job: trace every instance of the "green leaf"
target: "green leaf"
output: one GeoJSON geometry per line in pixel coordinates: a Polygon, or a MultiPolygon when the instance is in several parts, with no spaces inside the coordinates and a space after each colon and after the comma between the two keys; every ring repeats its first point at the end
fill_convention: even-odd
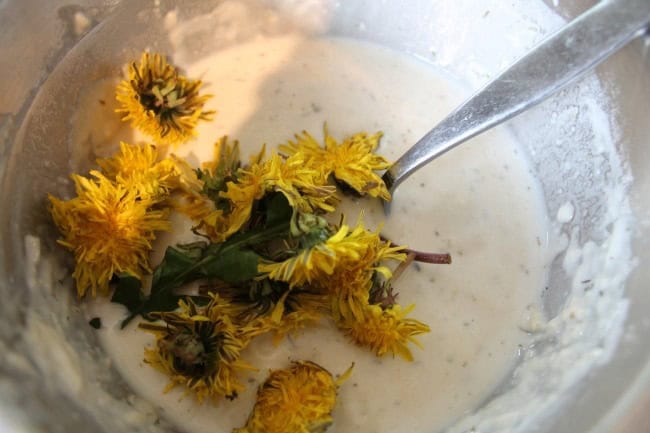
{"type": "Polygon", "coordinates": [[[175,293],[171,290],[160,290],[151,294],[150,297],[146,299],[138,313],[143,315],[146,319],[146,315],[151,312],[163,312],[172,311],[178,308],[178,301],[185,296],[173,294],[175,293]]]}
{"type": "Polygon", "coordinates": [[[142,289],[141,281],[137,278],[128,274],[122,274],[117,278],[119,279],[112,297],[111,302],[123,305],[131,312],[137,310],[143,302],[144,296],[142,289]]]}
{"type": "Polygon", "coordinates": [[[122,304],[129,310],[129,314],[121,323],[121,329],[127,326],[137,315],[141,315],[146,318],[148,313],[156,311],[174,311],[178,306],[178,301],[183,297],[173,293],[171,290],[159,290],[146,298],[142,290],[140,282],[136,277],[125,274],[119,277],[119,281],[112,298],[111,302],[122,304]]]}
{"type": "Polygon", "coordinates": [[[203,257],[203,253],[208,244],[204,242],[197,242],[189,244],[173,246],[169,246],[166,251],[163,259],[159,266],[154,271],[152,282],[152,293],[154,293],[167,281],[172,281],[196,263],[203,257]]]}
{"type": "Polygon", "coordinates": [[[257,274],[257,267],[260,257],[249,247],[278,238],[288,236],[291,217],[287,209],[291,210],[285,198],[273,198],[266,210],[267,225],[242,233],[237,233],[221,244],[209,244],[205,242],[199,242],[183,245],[169,246],[162,261],[154,271],[149,298],[144,296],[139,280],[127,275],[121,277],[112,300],[126,306],[131,314],[122,322],[122,328],[138,315],[147,318],[148,313],[156,311],[172,311],[176,309],[179,301],[183,296],[176,294],[175,290],[195,280],[206,278],[216,278],[228,283],[242,283],[253,279],[257,274]]]}
{"type": "Polygon", "coordinates": [[[224,250],[233,249],[240,249],[245,247],[259,244],[277,238],[285,238],[289,235],[290,221],[281,221],[270,225],[268,225],[244,232],[239,232],[230,237],[225,243],[217,245],[211,245],[208,250],[216,253],[224,250]]]}
{"type": "Polygon", "coordinates": [[[238,283],[250,280],[257,275],[257,268],[259,257],[255,252],[249,250],[235,249],[227,249],[203,266],[202,272],[206,278],[217,278],[228,283],[238,283]]]}
{"type": "Polygon", "coordinates": [[[293,209],[290,205],[286,197],[281,193],[274,193],[266,196],[264,200],[266,207],[266,226],[272,226],[280,223],[289,222],[293,214],[293,209]]]}

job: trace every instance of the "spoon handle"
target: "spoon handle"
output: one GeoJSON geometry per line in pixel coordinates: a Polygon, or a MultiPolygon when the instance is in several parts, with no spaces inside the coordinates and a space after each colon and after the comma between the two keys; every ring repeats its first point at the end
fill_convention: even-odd
{"type": "Polygon", "coordinates": [[[537,104],[552,95],[601,62],[636,37],[644,33],[650,24],[650,0],[612,0],[600,2],[538,45],[471,97],[424,136],[389,168],[383,177],[389,190],[393,191],[401,182],[422,166],[463,142],[537,104]]]}

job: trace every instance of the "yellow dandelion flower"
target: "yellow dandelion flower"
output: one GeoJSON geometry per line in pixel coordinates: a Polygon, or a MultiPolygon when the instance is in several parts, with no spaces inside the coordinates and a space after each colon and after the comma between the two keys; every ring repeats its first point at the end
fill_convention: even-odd
{"type": "Polygon", "coordinates": [[[277,345],[288,335],[296,336],[300,331],[319,322],[322,317],[320,312],[308,309],[300,309],[284,314],[279,322],[271,322],[269,331],[274,332],[273,339],[273,343],[277,345]]]}
{"type": "Polygon", "coordinates": [[[118,85],[115,97],[122,106],[115,111],[122,114],[122,120],[131,122],[133,126],[154,139],[158,144],[181,144],[196,134],[195,129],[199,120],[211,120],[215,111],[204,111],[204,104],[212,95],[199,96],[199,90],[202,85],[201,80],[191,80],[183,76],[159,54],[143,53],[139,63],[133,62],[129,67],[129,77],[118,85]]]}
{"type": "Polygon", "coordinates": [[[229,302],[233,310],[233,323],[251,337],[270,332],[274,333],[274,342],[278,343],[283,338],[319,321],[324,315],[329,313],[330,300],[328,295],[305,290],[290,290],[287,284],[266,279],[256,279],[241,287],[235,287],[217,284],[209,290],[213,290],[229,302]]]}
{"type": "Polygon", "coordinates": [[[331,295],[331,306],[333,318],[337,321],[343,319],[362,318],[362,309],[358,306],[367,304],[370,291],[374,283],[374,273],[379,273],[388,281],[393,274],[390,268],[382,263],[388,260],[400,262],[406,259],[402,246],[392,246],[389,242],[382,240],[378,233],[368,232],[367,247],[358,257],[346,259],[338,264],[334,272],[328,278],[316,281],[314,285],[327,293],[331,295]]]}
{"type": "Polygon", "coordinates": [[[215,209],[214,203],[203,193],[204,184],[198,177],[196,171],[184,160],[173,154],[159,163],[160,170],[164,172],[167,171],[171,173],[168,183],[174,194],[170,196],[170,204],[174,209],[195,221],[200,221],[212,213],[215,209]]]}
{"type": "Polygon", "coordinates": [[[213,242],[222,242],[243,227],[249,221],[254,202],[261,199],[265,193],[264,181],[261,166],[257,165],[253,165],[248,169],[239,169],[237,181],[229,181],[226,185],[226,190],[219,193],[219,197],[227,201],[229,209],[226,213],[220,209],[216,209],[204,218],[199,226],[200,230],[210,237],[213,242]]]}
{"type": "Polygon", "coordinates": [[[399,356],[408,361],[414,360],[407,343],[412,343],[419,347],[421,347],[415,336],[425,333],[430,332],[430,327],[414,319],[405,317],[413,310],[414,304],[403,310],[400,305],[396,304],[389,308],[383,309],[378,305],[365,305],[363,309],[363,320],[355,319],[347,320],[338,324],[341,329],[358,345],[371,349],[377,356],[381,357],[388,353],[399,356]]]}
{"type": "MultiPolygon", "coordinates": [[[[327,177],[334,170],[331,166],[331,161],[325,158],[327,152],[315,138],[308,132],[303,129],[302,133],[298,133],[294,135],[296,141],[289,140],[287,144],[283,144],[279,146],[279,150],[283,153],[289,155],[293,155],[301,152],[312,167],[318,163],[327,177]]],[[[327,128],[324,127],[325,133],[327,137],[327,128]]]]}
{"type": "MultiPolygon", "coordinates": [[[[214,156],[212,161],[202,163],[202,171],[208,174],[210,179],[217,185],[209,185],[210,189],[218,190],[222,190],[224,185],[225,181],[236,177],[236,173],[240,166],[239,143],[236,139],[230,143],[227,136],[223,136],[214,143],[214,156]]],[[[265,151],[263,147],[262,152],[265,151]]]]}
{"type": "Polygon", "coordinates": [[[244,428],[233,429],[233,433],[324,433],[333,422],[332,413],[335,407],[338,387],[351,373],[351,367],[337,380],[324,368],[310,361],[292,362],[289,368],[272,371],[266,381],[258,389],[257,400],[244,428]]]}
{"type": "Polygon", "coordinates": [[[200,404],[207,398],[217,402],[223,398],[233,399],[245,388],[238,377],[242,372],[256,369],[240,359],[240,354],[250,341],[230,320],[230,306],[217,296],[213,296],[210,302],[205,308],[199,308],[190,300],[186,302],[179,302],[180,312],[151,313],[152,317],[164,321],[164,325],[141,323],[139,327],[155,334],[157,341],[156,347],[145,349],[145,361],[158,370],[169,376],[171,381],[164,391],[166,392],[178,385],[185,386],[187,394],[193,394],[200,404]]]}
{"type": "Polygon", "coordinates": [[[390,200],[390,195],[381,177],[374,172],[386,169],[391,165],[384,157],[374,154],[382,135],[381,131],[372,135],[363,132],[352,135],[339,143],[330,135],[324,127],[325,146],[321,147],[317,141],[306,131],[301,134],[296,134],[296,142],[290,141],[287,145],[280,146],[280,150],[290,155],[302,153],[308,163],[307,166],[319,169],[326,176],[332,174],[341,183],[362,195],[366,194],[386,200],[390,200]]]}
{"type": "Polygon", "coordinates": [[[229,200],[230,206],[229,212],[225,213],[218,209],[213,212],[203,219],[203,223],[200,228],[210,237],[213,242],[222,242],[242,228],[249,221],[251,214],[253,205],[255,201],[260,199],[264,196],[264,191],[260,182],[255,176],[245,176],[240,182],[229,182],[227,191],[221,193],[220,196],[229,200]]]}
{"type": "Polygon", "coordinates": [[[239,230],[249,221],[254,202],[261,199],[267,192],[280,192],[286,197],[291,207],[301,211],[310,212],[317,210],[329,212],[333,211],[338,200],[335,194],[335,187],[324,184],[326,180],[318,171],[310,168],[304,168],[304,161],[300,154],[285,159],[277,154],[272,155],[267,161],[261,162],[262,153],[252,158],[253,163],[249,167],[237,169],[236,180],[226,182],[225,191],[220,191],[217,196],[225,201],[227,210],[217,209],[204,218],[199,228],[214,242],[221,242],[239,230]]]}
{"type": "Polygon", "coordinates": [[[142,145],[132,145],[122,142],[118,153],[110,158],[98,159],[97,162],[105,176],[129,189],[135,189],[138,193],[139,198],[146,198],[158,203],[164,201],[176,210],[197,221],[210,214],[214,209],[214,205],[203,193],[203,183],[199,180],[195,171],[186,161],[173,155],[158,161],[158,152],[155,146],[146,144],[142,145]]]}
{"type": "Polygon", "coordinates": [[[293,287],[311,283],[327,277],[333,273],[338,263],[347,258],[358,259],[367,248],[367,232],[359,227],[353,231],[346,225],[342,225],[338,231],[324,242],[303,250],[293,257],[281,262],[265,263],[260,263],[258,267],[259,272],[271,279],[287,282],[293,287]]]}
{"type": "Polygon", "coordinates": [[[361,221],[352,231],[347,225],[342,225],[337,232],[323,242],[301,251],[296,255],[284,261],[271,263],[267,262],[261,263],[258,267],[259,272],[271,279],[288,282],[291,287],[307,284],[315,284],[322,287],[340,266],[345,269],[359,265],[371,271],[378,270],[386,274],[389,270],[382,266],[376,266],[376,262],[383,259],[403,259],[403,254],[399,253],[399,249],[386,248],[378,233],[367,231],[361,221]]]}
{"type": "Polygon", "coordinates": [[[252,172],[245,172],[237,182],[229,182],[226,191],[219,195],[229,201],[231,208],[228,214],[226,237],[236,232],[249,220],[254,202],[262,198],[265,192],[263,186],[262,179],[256,174],[252,172]]]}
{"type": "Polygon", "coordinates": [[[209,238],[211,242],[216,243],[224,242],[226,239],[225,233],[227,232],[227,222],[222,210],[216,209],[201,218],[195,229],[196,231],[209,238]]]}
{"type": "Polygon", "coordinates": [[[295,293],[289,290],[277,303],[270,315],[264,318],[268,330],[275,332],[273,341],[276,345],[286,336],[294,333],[318,322],[322,317],[323,313],[328,311],[329,303],[327,296],[306,292],[301,292],[295,293]]]}
{"type": "Polygon", "coordinates": [[[363,307],[368,303],[370,291],[373,285],[373,277],[374,273],[372,263],[364,264],[362,259],[358,264],[351,262],[341,264],[331,277],[319,284],[325,292],[330,295],[330,306],[333,319],[337,322],[344,320],[361,320],[363,317],[363,307]]]}
{"type": "Polygon", "coordinates": [[[372,153],[377,147],[383,133],[379,132],[373,135],[369,135],[365,133],[356,133],[339,144],[326,132],[326,146],[328,157],[332,162],[334,178],[346,184],[362,195],[368,194],[373,197],[378,197],[384,200],[390,200],[391,196],[381,178],[374,171],[388,169],[391,165],[384,157],[372,153]]]}
{"type": "Polygon", "coordinates": [[[239,157],[239,141],[229,142],[227,136],[223,136],[214,143],[214,156],[212,161],[204,162],[201,168],[192,172],[197,175],[197,180],[201,182],[201,187],[199,191],[200,195],[203,199],[211,202],[210,211],[202,215],[198,220],[208,217],[216,223],[216,216],[223,213],[213,214],[216,209],[222,210],[231,207],[226,199],[219,195],[226,190],[228,182],[234,182],[237,178],[237,172],[241,165],[239,157]]]}
{"type": "Polygon", "coordinates": [[[150,272],[149,255],[156,231],[170,230],[166,211],[150,210],[152,203],[149,199],[140,199],[136,190],[114,183],[98,172],[90,172],[96,179],[89,179],[76,175],[72,177],[75,182],[77,197],[65,202],[49,195],[52,217],[63,237],[59,243],[74,253],[76,264],[73,275],[79,297],[83,297],[89,288],[93,297],[98,291],[102,294],[108,294],[108,283],[113,275],[124,272],[140,278],[142,274],[150,272]]]}
{"type": "Polygon", "coordinates": [[[333,212],[338,200],[335,195],[336,188],[327,184],[327,176],[320,171],[308,166],[305,159],[301,153],[296,153],[285,159],[275,153],[270,159],[263,163],[261,170],[266,190],[280,192],[285,196],[292,207],[303,212],[313,212],[318,209],[328,212],[333,212]]]}
{"type": "Polygon", "coordinates": [[[166,199],[169,194],[175,175],[175,167],[164,161],[158,163],[158,151],[154,145],[131,145],[121,141],[119,153],[110,158],[98,159],[97,163],[102,170],[102,174],[111,180],[123,185],[128,189],[136,189],[140,198],[147,198],[157,202],[166,199]]]}

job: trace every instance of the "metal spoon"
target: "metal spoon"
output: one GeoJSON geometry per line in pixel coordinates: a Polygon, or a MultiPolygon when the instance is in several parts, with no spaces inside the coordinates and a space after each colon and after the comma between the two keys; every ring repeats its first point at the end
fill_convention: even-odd
{"type": "Polygon", "coordinates": [[[403,181],[419,168],[465,141],[509,119],[548,98],[590,70],[635,38],[645,33],[650,26],[650,0],[611,0],[600,2],[541,43],[507,69],[444,119],[423,137],[391,166],[382,177],[391,193],[403,181]]]}

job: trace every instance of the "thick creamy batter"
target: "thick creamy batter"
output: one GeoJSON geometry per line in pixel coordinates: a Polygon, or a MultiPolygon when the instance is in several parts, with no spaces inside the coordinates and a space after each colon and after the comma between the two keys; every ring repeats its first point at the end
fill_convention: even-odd
{"type": "MultiPolygon", "coordinates": [[[[393,240],[416,249],[452,253],[453,265],[416,265],[403,275],[397,285],[401,305],[417,304],[413,316],[430,325],[432,332],[421,337],[422,350],[414,348],[414,363],[390,358],[378,359],[368,351],[355,347],[328,323],[287,340],[276,347],[263,337],[255,341],[243,356],[261,371],[250,376],[247,391],[234,401],[199,406],[179,388],[163,396],[167,378],[143,363],[143,347],[154,339],[133,325],[122,331],[118,326],[126,311],[101,299],[88,305],[88,315],[102,317],[103,327],[97,332],[110,358],[136,391],[157,405],[168,419],[188,432],[226,432],[243,424],[253,404],[256,389],[271,368],[286,367],[290,359],[310,359],[339,374],[353,362],[357,363],[351,378],[342,386],[331,432],[376,433],[402,431],[425,433],[436,432],[481,404],[514,366],[519,350],[542,322],[539,305],[546,278],[548,231],[540,192],[516,143],[505,131],[493,131],[435,161],[404,183],[396,193],[391,215],[386,218],[377,203],[350,203],[345,211],[349,222],[354,223],[363,207],[365,221],[372,226],[384,220],[382,232],[393,240]]],[[[380,152],[393,160],[467,96],[449,77],[417,60],[374,46],[343,40],[305,40],[294,35],[278,38],[262,38],[221,51],[186,68],[188,76],[201,78],[206,84],[205,91],[216,95],[208,106],[219,111],[214,123],[200,125],[198,139],[175,151],[195,164],[212,157],[213,142],[223,134],[241,140],[243,160],[264,143],[274,147],[305,128],[320,139],[324,121],[337,139],[361,130],[385,132],[380,152]]],[[[179,228],[189,224],[179,219],[179,228]]]]}

